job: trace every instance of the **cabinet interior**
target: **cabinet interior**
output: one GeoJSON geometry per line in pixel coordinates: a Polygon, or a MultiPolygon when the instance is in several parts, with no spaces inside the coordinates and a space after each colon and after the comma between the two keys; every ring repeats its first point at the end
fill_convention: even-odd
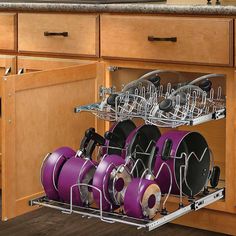
{"type": "MultiPolygon", "coordinates": [[[[194,131],[201,133],[205,138],[214,156],[214,165],[221,167],[221,173],[220,182],[216,191],[224,191],[226,176],[225,169],[226,161],[226,142],[225,144],[227,118],[219,120],[209,121],[200,125],[192,126],[181,126],[174,129],[194,131]]],[[[200,197],[198,204],[210,209],[226,209],[225,205],[226,201],[219,195],[221,193],[216,193],[216,195],[206,194],[205,196],[202,191],[200,195],[193,198],[189,197],[184,198],[183,203],[183,209],[180,204],[180,195],[171,195],[166,206],[168,210],[168,217],[164,217],[160,211],[153,219],[153,221],[144,226],[143,224],[139,225],[140,228],[144,227],[148,227],[149,230],[159,227],[161,220],[164,223],[169,222],[179,217],[182,213],[182,211],[190,211],[196,207],[190,204],[197,201],[198,197],[200,197]],[[218,198],[219,201],[213,206],[208,206],[206,198],[211,197],[211,195],[213,200],[218,198]],[[203,197],[205,200],[201,201],[203,197]]],[[[142,75],[155,69],[143,69],[118,66],[113,68],[109,67],[105,68],[108,71],[102,84],[98,83],[98,86],[108,86],[106,87],[114,86],[117,92],[121,91],[122,87],[126,84],[137,79],[142,75]]],[[[29,201],[33,205],[41,205],[45,204],[45,206],[50,207],[52,206],[59,210],[63,209],[67,211],[69,205],[72,213],[85,214],[90,214],[90,210],[95,211],[90,215],[93,217],[100,218],[101,220],[108,219],[113,219],[118,216],[111,217],[110,214],[117,213],[123,219],[113,220],[116,222],[131,224],[130,219],[124,220],[126,216],[122,214],[122,211],[112,211],[108,213],[100,209],[88,208],[84,209],[87,213],[79,212],[80,206],[74,210],[72,203],[71,204],[65,204],[60,208],[57,201],[47,201],[47,198],[43,197],[36,198],[29,201]],[[100,211],[104,213],[104,217],[109,216],[103,219],[100,215],[100,211]]],[[[181,75],[179,78],[173,77],[173,73],[167,73],[163,76],[161,76],[161,83],[165,86],[169,83],[173,84],[186,82],[207,74],[212,72],[203,73],[191,71],[187,71],[178,71],[181,75]]],[[[213,85],[212,87],[217,90],[218,86],[221,86],[222,90],[222,96],[226,96],[226,82],[227,76],[221,79],[211,79],[213,85]]],[[[141,124],[145,121],[140,119],[135,119],[135,124],[141,124]]],[[[107,122],[104,129],[107,130],[111,127],[111,122],[107,122]]],[[[161,134],[173,128],[161,128],[161,134]]],[[[83,129],[89,128],[84,122],[83,129]]],[[[215,189],[214,188],[209,188],[210,192],[215,189]]],[[[97,129],[101,126],[97,123],[97,129]]],[[[76,104],[79,105],[89,105],[87,104],[76,104]]],[[[76,115],[79,116],[83,114],[83,113],[76,115]]],[[[211,200],[208,201],[209,205],[211,200]]]]}
{"type": "MultiPolygon", "coordinates": [[[[214,164],[220,167],[221,173],[219,187],[225,187],[225,174],[226,152],[226,126],[227,118],[208,122],[199,125],[193,126],[181,126],[174,129],[180,130],[195,131],[200,133],[204,136],[207,141],[209,146],[213,153],[214,159],[214,164]]],[[[132,81],[137,79],[144,74],[150,72],[151,70],[144,69],[118,68],[119,69],[111,73],[110,84],[116,88],[116,91],[120,91],[124,85],[132,81]]],[[[166,73],[160,74],[161,80],[161,84],[166,85],[170,83],[174,84],[193,80],[199,77],[208,74],[206,73],[192,72],[178,71],[181,75],[181,79],[171,73],[166,73]]],[[[222,88],[222,96],[226,96],[226,78],[211,78],[212,83],[215,92],[219,86],[222,88]]],[[[161,134],[173,128],[160,128],[161,134]]],[[[143,120],[136,119],[136,123],[144,123],[143,120]]]]}

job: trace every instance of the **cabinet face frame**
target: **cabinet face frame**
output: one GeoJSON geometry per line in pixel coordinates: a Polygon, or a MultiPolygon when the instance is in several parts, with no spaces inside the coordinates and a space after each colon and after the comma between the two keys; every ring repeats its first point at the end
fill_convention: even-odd
{"type": "MultiPolygon", "coordinates": [[[[3,115],[2,119],[3,129],[2,135],[3,139],[3,180],[2,213],[2,219],[6,220],[30,211],[36,208],[28,206],[28,202],[32,197],[36,197],[43,194],[42,190],[20,198],[17,193],[17,179],[16,172],[20,170],[16,163],[17,153],[18,155],[17,145],[19,148],[19,139],[17,139],[17,134],[19,127],[17,117],[16,108],[17,106],[20,93],[26,93],[39,89],[60,87],[60,85],[66,85],[71,84],[72,88],[76,82],[85,81],[93,81],[95,94],[91,94],[95,99],[94,103],[98,99],[97,94],[98,88],[103,82],[103,67],[102,63],[89,63],[91,64],[74,66],[60,69],[29,73],[4,77],[3,88],[3,115]],[[34,83],[31,83],[33,79],[34,83]]],[[[99,132],[103,132],[103,126],[93,117],[95,126],[99,132]]],[[[37,174],[36,178],[39,178],[39,171],[31,167],[31,171],[33,175],[37,174]]],[[[74,116],[78,116],[78,114],[73,114],[74,116]]],[[[90,127],[83,127],[85,129],[90,127]]],[[[17,110],[19,111],[20,106],[17,110]]],[[[80,140],[78,140],[79,145],[80,140]]]]}
{"type": "MultiPolygon", "coordinates": [[[[236,213],[236,198],[235,173],[236,163],[235,161],[236,155],[234,152],[234,140],[236,130],[232,129],[233,125],[235,122],[235,116],[236,104],[235,100],[236,98],[234,90],[235,87],[234,70],[233,68],[207,67],[202,66],[184,65],[171,64],[153,63],[146,63],[129,61],[125,62],[118,60],[107,60],[105,65],[105,69],[111,66],[123,68],[151,70],[159,69],[181,71],[185,72],[208,73],[217,73],[226,75],[226,93],[227,97],[226,106],[227,113],[226,120],[226,131],[225,162],[225,181],[225,186],[226,190],[225,195],[225,200],[214,203],[214,205],[208,205],[207,209],[215,210],[225,212],[236,213]]],[[[112,86],[112,74],[117,72],[110,72],[106,70],[106,86],[112,86]]],[[[106,122],[106,131],[109,127],[109,124],[110,123],[106,122]]],[[[194,130],[198,131],[198,126],[193,126],[194,130]]]]}

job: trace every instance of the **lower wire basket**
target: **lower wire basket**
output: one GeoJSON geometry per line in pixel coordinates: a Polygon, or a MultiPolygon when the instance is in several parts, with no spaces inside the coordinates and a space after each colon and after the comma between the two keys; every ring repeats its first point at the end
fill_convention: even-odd
{"type": "Polygon", "coordinates": [[[42,206],[58,210],[66,214],[71,214],[73,213],[81,215],[88,218],[97,218],[104,222],[109,223],[121,223],[137,227],[139,229],[145,229],[149,231],[153,230],[186,214],[192,211],[196,211],[202,208],[219,200],[224,198],[224,188],[218,189],[213,189],[209,188],[209,192],[206,196],[203,192],[194,199],[185,199],[184,205],[180,206],[177,204],[177,209],[169,213],[166,209],[166,214],[162,214],[160,211],[153,220],[143,219],[138,219],[126,216],[120,208],[114,212],[106,212],[101,209],[90,207],[81,207],[56,201],[50,200],[45,196],[34,199],[29,201],[29,206],[42,206]]]}

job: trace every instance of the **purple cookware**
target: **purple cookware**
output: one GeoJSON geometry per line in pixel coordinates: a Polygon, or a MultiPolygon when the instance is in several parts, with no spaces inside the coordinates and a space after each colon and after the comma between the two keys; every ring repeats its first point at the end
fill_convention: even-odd
{"type": "MultiPolygon", "coordinates": [[[[94,186],[100,190],[102,194],[101,195],[99,191],[95,189],[92,190],[93,192],[94,199],[98,207],[102,207],[102,209],[106,211],[113,210],[111,209],[115,209],[119,206],[112,200],[109,189],[111,181],[113,182],[114,179],[113,176],[114,171],[116,171],[118,167],[125,164],[125,160],[120,156],[116,155],[105,155],[99,164],[93,178],[93,186],[94,186]],[[102,206],[100,204],[100,199],[102,203],[102,206]]],[[[113,185],[116,191],[121,192],[123,189],[125,185],[125,181],[120,178],[118,178],[113,185]]]]}
{"type": "Polygon", "coordinates": [[[132,180],[133,177],[131,173],[130,174],[130,169],[125,165],[121,165],[119,166],[113,170],[110,175],[108,188],[109,196],[113,205],[120,206],[124,204],[124,196],[128,185],[132,180]]]}
{"type": "MultiPolygon", "coordinates": [[[[155,159],[153,160],[151,168],[156,176],[163,162],[169,165],[171,172],[173,181],[172,186],[171,193],[179,195],[180,193],[180,182],[182,176],[182,190],[183,194],[192,197],[200,192],[204,187],[206,183],[209,179],[209,175],[211,163],[210,151],[209,150],[208,145],[204,137],[200,134],[196,132],[182,131],[171,131],[162,135],[158,141],[156,145],[158,152],[155,159]],[[180,172],[181,166],[185,166],[185,168],[182,168],[182,173],[180,172]],[[189,157],[189,161],[184,160],[189,157]],[[183,155],[184,152],[187,155],[183,155]]],[[[170,175],[168,170],[166,166],[163,166],[163,168],[156,180],[157,183],[160,187],[162,193],[167,193],[169,189],[170,183],[170,175]]]]}
{"type": "Polygon", "coordinates": [[[127,215],[131,217],[138,218],[147,218],[152,219],[156,214],[160,207],[161,195],[160,189],[156,182],[152,180],[138,178],[134,178],[127,188],[124,199],[124,210],[127,215]]]}
{"type": "Polygon", "coordinates": [[[96,164],[89,159],[87,160],[77,156],[73,156],[68,160],[62,168],[61,173],[59,177],[58,184],[58,191],[61,201],[68,203],[70,203],[71,199],[71,192],[72,194],[72,204],[81,206],[85,204],[91,204],[93,201],[92,193],[91,192],[91,188],[85,185],[76,185],[79,184],[87,184],[91,185],[94,173],[96,169],[96,164]]]}
{"type": "MultiPolygon", "coordinates": [[[[102,191],[102,209],[107,211],[108,210],[114,209],[122,205],[124,201],[124,197],[127,186],[132,179],[130,172],[133,164],[128,164],[128,167],[123,165],[129,160],[129,156],[133,161],[130,163],[134,163],[139,157],[142,161],[143,165],[139,163],[136,167],[136,176],[141,176],[146,167],[148,163],[148,155],[142,154],[146,152],[150,152],[151,148],[155,146],[157,140],[160,136],[160,131],[156,126],[148,125],[144,125],[140,127],[134,129],[135,126],[130,123],[132,121],[126,121],[126,126],[131,127],[134,130],[126,129],[126,135],[121,136],[122,146],[126,148],[126,153],[120,152],[121,156],[116,154],[109,155],[105,155],[104,157],[98,166],[93,179],[93,185],[102,191]],[[134,154],[136,151],[141,153],[138,155],[134,154]]],[[[100,208],[100,192],[94,189],[93,190],[94,200],[100,208]]],[[[116,134],[119,134],[120,129],[116,129],[116,134]]],[[[125,127],[124,123],[121,122],[119,125],[125,127]]],[[[114,146],[110,144],[106,145],[114,146]]]]}
{"type": "Polygon", "coordinates": [[[104,145],[105,139],[95,132],[95,130],[91,128],[85,132],[85,136],[90,140],[86,145],[84,152],[79,151],[76,155],[70,158],[64,165],[61,170],[58,182],[58,191],[61,201],[68,203],[72,203],[74,205],[80,205],[78,206],[88,205],[93,203],[93,198],[91,186],[93,178],[96,168],[97,164],[92,160],[92,155],[97,145],[104,145]]]}
{"type": "Polygon", "coordinates": [[[132,159],[133,163],[139,159],[141,159],[142,163],[140,161],[135,168],[134,177],[141,177],[142,174],[144,170],[148,167],[149,157],[148,153],[150,153],[153,147],[155,147],[157,140],[160,138],[161,134],[159,130],[156,126],[152,125],[148,125],[146,124],[139,127],[138,127],[131,132],[126,141],[125,148],[126,146],[126,159],[127,161],[130,157],[132,159]]]}
{"type": "Polygon", "coordinates": [[[62,168],[66,161],[76,154],[76,152],[70,148],[68,147],[61,147],[57,149],[52,153],[47,155],[45,159],[42,164],[41,173],[41,182],[43,186],[45,192],[48,198],[52,200],[59,200],[58,189],[57,190],[58,179],[62,168]]]}

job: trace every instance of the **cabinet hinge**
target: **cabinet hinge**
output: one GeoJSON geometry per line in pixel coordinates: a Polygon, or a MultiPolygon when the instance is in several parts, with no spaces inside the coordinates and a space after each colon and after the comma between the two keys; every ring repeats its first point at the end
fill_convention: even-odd
{"type": "Polygon", "coordinates": [[[99,88],[99,97],[102,98],[107,94],[111,94],[115,92],[116,88],[115,86],[114,86],[107,88],[101,85],[99,88]]]}
{"type": "Polygon", "coordinates": [[[115,71],[119,70],[119,67],[115,66],[109,66],[108,65],[107,70],[111,72],[115,72],[115,71]]]}

